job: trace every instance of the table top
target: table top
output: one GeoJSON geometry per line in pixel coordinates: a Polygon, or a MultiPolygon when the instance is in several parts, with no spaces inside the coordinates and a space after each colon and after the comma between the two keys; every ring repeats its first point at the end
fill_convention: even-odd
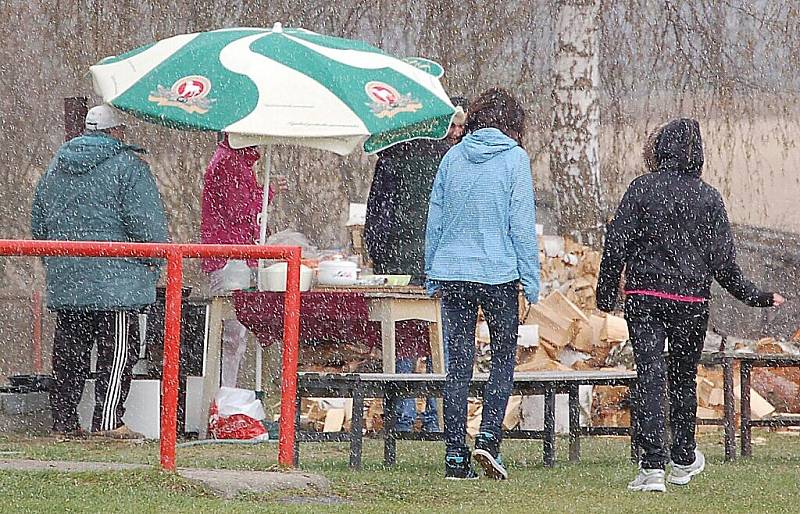
{"type": "MultiPolygon", "coordinates": [[[[301,292],[301,296],[311,294],[333,294],[362,295],[368,298],[392,298],[430,300],[431,298],[423,287],[415,286],[344,286],[340,287],[326,286],[319,286],[307,291],[301,292]]],[[[189,299],[199,303],[206,303],[215,298],[222,298],[230,301],[235,294],[266,294],[283,295],[285,292],[271,291],[245,290],[237,290],[210,297],[193,297],[189,299]]]]}
{"type": "Polygon", "coordinates": [[[762,354],[754,353],[734,352],[731,356],[736,360],[757,363],[793,364],[800,365],[800,356],[786,353],[776,354],[762,354]]]}
{"type": "Polygon", "coordinates": [[[783,362],[795,362],[800,363],[800,355],[796,355],[787,353],[779,353],[781,354],[771,353],[769,354],[737,351],[735,352],[720,352],[702,353],[700,361],[701,364],[720,364],[723,358],[728,358],[741,361],[764,362],[778,361],[783,362]]]}
{"type": "MultiPolygon", "coordinates": [[[[596,381],[621,380],[635,380],[637,376],[636,371],[598,370],[588,370],[571,372],[553,371],[525,372],[514,372],[514,382],[576,382],[585,383],[596,381]]],[[[417,373],[401,374],[374,373],[348,374],[330,374],[311,372],[298,372],[298,378],[308,380],[318,378],[323,380],[328,379],[357,380],[375,382],[410,382],[417,381],[444,382],[446,374],[421,374],[417,373]]],[[[488,381],[489,373],[474,373],[472,382],[483,382],[488,381]]]]}
{"type": "Polygon", "coordinates": [[[351,286],[343,287],[318,286],[308,291],[311,293],[350,293],[361,294],[368,298],[389,298],[419,300],[431,300],[425,289],[419,286],[351,286]]]}
{"type": "Polygon", "coordinates": [[[409,294],[426,294],[425,288],[418,286],[346,286],[327,286],[317,285],[310,290],[310,292],[355,292],[359,293],[368,292],[398,293],[409,294]]]}

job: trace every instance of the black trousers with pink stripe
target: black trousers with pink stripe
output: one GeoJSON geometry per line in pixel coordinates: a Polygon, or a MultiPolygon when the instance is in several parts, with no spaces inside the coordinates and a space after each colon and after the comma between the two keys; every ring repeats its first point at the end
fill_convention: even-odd
{"type": "Polygon", "coordinates": [[[125,412],[124,405],[129,392],[133,367],[137,359],[139,337],[138,322],[138,313],[133,311],[107,311],[61,310],[56,312],[57,316],[54,340],[52,365],[55,384],[50,393],[50,400],[53,419],[53,430],[60,432],[70,432],[79,429],[77,409],[90,368],[91,349],[96,344],[98,349],[96,366],[97,378],[95,385],[95,405],[91,431],[103,431],[115,429],[122,425],[122,418],[125,412]]]}

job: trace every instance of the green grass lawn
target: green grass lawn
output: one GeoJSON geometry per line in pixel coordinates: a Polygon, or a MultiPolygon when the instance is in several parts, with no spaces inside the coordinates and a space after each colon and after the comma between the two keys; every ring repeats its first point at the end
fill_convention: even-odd
{"type": "MultiPolygon", "coordinates": [[[[506,442],[503,453],[512,477],[508,482],[489,481],[453,482],[442,479],[442,444],[406,441],[398,441],[398,465],[388,470],[381,465],[382,447],[380,441],[366,440],[364,469],[355,473],[347,468],[347,444],[306,443],[301,448],[301,470],[323,474],[332,482],[332,494],[308,492],[242,496],[228,502],[178,477],[153,470],[81,474],[0,472],[0,512],[310,512],[329,511],[352,512],[489,512],[496,514],[511,512],[632,512],[721,513],[800,512],[800,436],[762,434],[767,444],[755,446],[753,459],[725,464],[719,436],[705,436],[699,441],[709,460],[706,472],[685,487],[671,486],[666,494],[627,492],[626,485],[637,470],[629,461],[626,440],[611,438],[589,438],[583,440],[583,461],[575,464],[566,463],[566,441],[559,440],[559,464],[553,470],[541,467],[541,442],[506,442]]],[[[121,462],[158,464],[158,447],[154,444],[136,445],[114,442],[56,442],[46,439],[15,439],[7,436],[0,439],[0,458],[22,458],[121,462]]],[[[178,450],[178,464],[182,467],[193,467],[274,470],[278,448],[271,445],[254,447],[206,446],[178,450]]]]}

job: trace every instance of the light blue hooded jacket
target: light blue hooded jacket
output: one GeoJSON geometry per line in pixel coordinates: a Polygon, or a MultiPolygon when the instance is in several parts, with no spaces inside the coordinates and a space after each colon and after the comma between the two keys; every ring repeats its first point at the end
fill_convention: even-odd
{"type": "MultiPolygon", "coordinates": [[[[166,242],[168,238],[167,225],[162,200],[148,165],[138,155],[143,150],[119,141],[101,132],[89,132],[62,145],[37,186],[32,207],[31,226],[34,239],[79,241],[166,242]]],[[[160,269],[160,259],[46,257],[47,307],[60,310],[127,310],[139,308],[155,302],[155,288],[160,269]]]]}
{"type": "Polygon", "coordinates": [[[538,302],[540,283],[539,253],[536,232],[535,203],[530,158],[518,143],[495,128],[484,128],[469,134],[446,154],[439,167],[430,199],[426,234],[425,270],[428,280],[428,290],[431,294],[437,289],[436,281],[464,281],[495,285],[520,279],[527,300],[532,303],[538,302]]]}

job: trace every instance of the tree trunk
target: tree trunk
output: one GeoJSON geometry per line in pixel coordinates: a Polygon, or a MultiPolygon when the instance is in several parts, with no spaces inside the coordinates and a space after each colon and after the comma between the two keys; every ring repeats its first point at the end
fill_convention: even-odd
{"type": "Polygon", "coordinates": [[[605,210],[599,166],[599,107],[598,94],[599,78],[598,55],[598,0],[560,0],[559,15],[557,23],[556,57],[554,69],[554,87],[553,91],[554,111],[550,149],[550,167],[556,194],[560,234],[571,236],[581,243],[597,247],[601,242],[605,210]]]}

